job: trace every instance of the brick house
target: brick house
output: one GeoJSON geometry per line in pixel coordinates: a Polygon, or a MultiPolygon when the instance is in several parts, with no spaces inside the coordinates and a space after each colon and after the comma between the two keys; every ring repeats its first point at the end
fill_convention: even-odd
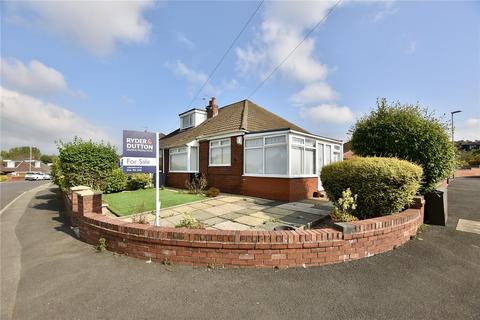
{"type": "Polygon", "coordinates": [[[8,175],[14,177],[24,177],[28,171],[36,172],[41,172],[45,173],[50,172],[50,167],[38,160],[19,160],[21,161],[13,160],[1,160],[0,165],[0,173],[8,175]]]}
{"type": "Polygon", "coordinates": [[[248,100],[244,100],[219,108],[216,103],[216,99],[212,98],[205,109],[191,109],[180,114],[180,127],[159,140],[159,145],[162,151],[160,163],[166,178],[166,186],[184,188],[186,180],[191,179],[194,174],[202,174],[207,178],[209,186],[217,187],[223,192],[253,196],[284,201],[294,201],[312,196],[315,191],[322,189],[319,173],[321,168],[326,164],[342,160],[342,141],[314,135],[248,100]]]}

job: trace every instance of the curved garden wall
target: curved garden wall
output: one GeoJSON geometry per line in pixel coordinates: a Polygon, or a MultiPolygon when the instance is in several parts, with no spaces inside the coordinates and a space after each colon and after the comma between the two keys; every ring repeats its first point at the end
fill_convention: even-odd
{"type": "Polygon", "coordinates": [[[391,250],[407,242],[423,222],[423,200],[417,198],[415,204],[410,208],[397,214],[355,222],[338,224],[338,230],[330,228],[307,230],[283,231],[226,231],[166,228],[126,222],[101,214],[101,195],[88,190],[72,192],[70,197],[65,197],[69,214],[72,218],[72,223],[78,224],[82,241],[97,246],[99,238],[106,238],[107,250],[138,258],[170,263],[199,266],[264,268],[283,267],[316,266],[363,258],[391,250]]]}

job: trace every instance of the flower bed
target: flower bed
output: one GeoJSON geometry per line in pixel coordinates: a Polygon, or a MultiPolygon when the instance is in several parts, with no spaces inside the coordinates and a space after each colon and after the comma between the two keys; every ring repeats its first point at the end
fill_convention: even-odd
{"type": "Polygon", "coordinates": [[[242,267],[259,268],[315,266],[363,258],[391,250],[405,243],[416,233],[418,228],[423,222],[423,201],[418,199],[412,207],[400,213],[366,220],[336,224],[335,228],[287,231],[229,231],[165,228],[126,222],[103,215],[101,205],[101,195],[88,190],[72,192],[71,196],[66,198],[68,213],[77,220],[81,240],[96,246],[100,238],[106,239],[107,250],[142,259],[188,265],[238,268],[242,267]]]}

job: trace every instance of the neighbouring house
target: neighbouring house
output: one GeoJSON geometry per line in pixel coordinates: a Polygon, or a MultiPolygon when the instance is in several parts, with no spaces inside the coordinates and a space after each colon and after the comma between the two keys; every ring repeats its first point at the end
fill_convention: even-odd
{"type": "Polygon", "coordinates": [[[466,141],[463,140],[455,142],[456,146],[460,149],[466,151],[480,150],[480,140],[470,141],[466,141]]]}
{"type": "Polygon", "coordinates": [[[19,161],[15,160],[1,160],[0,167],[0,174],[6,174],[13,177],[24,177],[26,173],[30,171],[35,172],[43,172],[45,173],[50,172],[50,167],[38,160],[23,160],[19,161]]]}
{"type": "Polygon", "coordinates": [[[343,143],[343,158],[344,160],[353,158],[354,156],[354,154],[350,147],[350,141],[343,143]]]}
{"type": "Polygon", "coordinates": [[[241,101],[219,108],[216,103],[216,99],[212,98],[205,109],[192,109],[179,114],[180,128],[159,140],[159,145],[162,150],[162,171],[166,174],[166,186],[184,188],[186,180],[192,179],[195,174],[201,173],[207,178],[209,186],[217,187],[223,192],[253,196],[284,201],[293,201],[304,198],[312,197],[315,191],[323,190],[319,175],[320,169],[326,164],[342,160],[342,141],[312,134],[248,100],[241,101]]]}

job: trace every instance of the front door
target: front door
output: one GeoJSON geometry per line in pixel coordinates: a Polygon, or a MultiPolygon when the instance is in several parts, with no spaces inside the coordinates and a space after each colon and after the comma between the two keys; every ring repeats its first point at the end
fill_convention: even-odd
{"type": "Polygon", "coordinates": [[[324,144],[317,142],[317,165],[318,185],[318,190],[321,191],[323,190],[322,181],[321,183],[320,174],[321,170],[324,165],[324,144]]]}

